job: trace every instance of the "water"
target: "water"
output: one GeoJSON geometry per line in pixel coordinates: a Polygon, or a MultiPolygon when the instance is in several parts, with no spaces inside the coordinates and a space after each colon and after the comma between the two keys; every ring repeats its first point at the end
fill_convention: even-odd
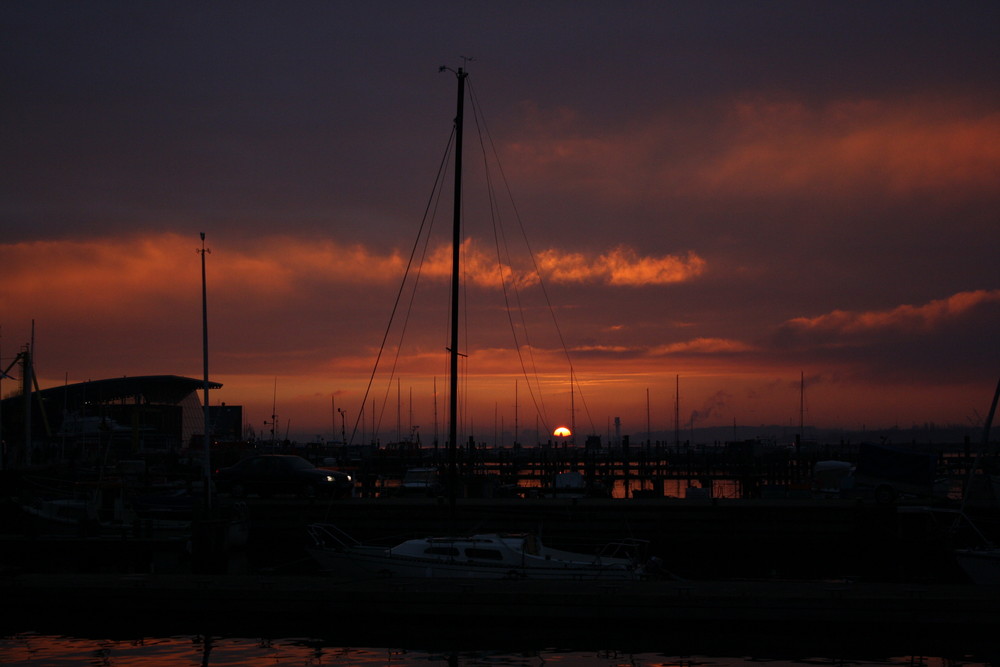
{"type": "Polygon", "coordinates": [[[328,665],[379,665],[397,667],[427,667],[440,665],[449,667],[518,666],[528,667],[558,665],[586,667],[746,667],[765,662],[771,667],[822,667],[826,665],[861,667],[985,667],[996,663],[981,657],[961,653],[935,656],[868,653],[863,657],[828,657],[801,652],[794,657],[778,654],[761,655],[732,651],[730,656],[698,655],[677,655],[617,650],[561,650],[553,648],[518,651],[462,650],[444,651],[328,645],[321,640],[305,638],[207,638],[201,635],[155,636],[126,639],[90,638],[25,632],[0,637],[0,664],[7,666],[83,667],[184,666],[313,667],[328,665]]]}

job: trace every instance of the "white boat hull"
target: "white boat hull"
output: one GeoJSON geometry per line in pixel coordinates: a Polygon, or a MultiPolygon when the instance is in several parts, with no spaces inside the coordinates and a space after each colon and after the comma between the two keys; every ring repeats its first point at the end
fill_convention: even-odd
{"type": "Polygon", "coordinates": [[[482,579],[602,580],[632,580],[639,577],[635,570],[615,566],[601,567],[597,566],[575,567],[560,565],[549,567],[521,567],[505,565],[468,564],[455,561],[429,561],[384,555],[385,550],[371,547],[354,547],[349,550],[339,551],[318,548],[310,549],[310,553],[325,572],[347,576],[389,576],[403,578],[459,578],[482,579]]]}
{"type": "Polygon", "coordinates": [[[432,538],[409,540],[390,548],[365,545],[352,540],[328,526],[313,525],[310,532],[316,544],[308,551],[325,572],[348,577],[390,576],[404,578],[532,579],[559,580],[631,580],[640,578],[643,572],[630,557],[579,554],[545,547],[533,536],[514,536],[491,534],[460,538],[432,538]]]}

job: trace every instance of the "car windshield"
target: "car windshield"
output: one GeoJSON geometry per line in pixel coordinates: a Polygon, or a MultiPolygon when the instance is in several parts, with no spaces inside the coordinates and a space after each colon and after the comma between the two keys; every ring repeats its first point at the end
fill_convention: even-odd
{"type": "Polygon", "coordinates": [[[316,467],[307,460],[300,457],[294,456],[295,457],[290,457],[285,460],[287,468],[291,470],[308,469],[316,467]]]}

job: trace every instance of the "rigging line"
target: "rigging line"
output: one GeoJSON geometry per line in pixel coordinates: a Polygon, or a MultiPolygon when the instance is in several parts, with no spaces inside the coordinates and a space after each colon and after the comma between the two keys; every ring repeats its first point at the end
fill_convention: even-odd
{"type": "Polygon", "coordinates": [[[495,194],[495,190],[487,152],[483,140],[483,128],[485,121],[481,114],[481,109],[476,105],[477,101],[473,93],[472,97],[474,116],[483,159],[484,172],[487,183],[487,189],[495,247],[497,256],[497,265],[505,306],[505,311],[519,362],[538,415],[547,423],[544,409],[540,409],[526,368],[516,327],[511,313],[512,307],[504,269],[502,247],[507,250],[508,265],[511,275],[511,286],[514,291],[522,317],[522,325],[527,337],[527,329],[517,292],[513,274],[513,265],[504,233],[501,214],[495,194]],[[483,122],[480,127],[481,117],[483,122]]]}
{"type": "Polygon", "coordinates": [[[508,319],[522,371],[537,414],[549,426],[545,407],[543,394],[534,355],[534,349],[530,341],[529,331],[515,277],[514,266],[503,225],[500,207],[495,195],[492,173],[487,158],[489,154],[483,142],[483,127],[490,142],[495,162],[499,165],[499,157],[491,138],[485,116],[474,90],[470,94],[473,104],[484,162],[484,168],[489,186],[490,203],[493,216],[494,239],[497,250],[498,264],[508,319]],[[504,262],[501,246],[506,254],[511,280],[511,286],[524,333],[524,344],[528,349],[528,354],[531,364],[531,375],[525,365],[523,347],[518,339],[516,326],[511,315],[510,299],[503,271],[504,262]],[[535,380],[533,387],[532,374],[535,380]],[[482,127],[478,127],[481,119],[482,127]]]}
{"type": "MultiPolygon", "coordinates": [[[[548,432],[550,426],[534,356],[534,350],[530,343],[527,325],[515,276],[514,267],[501,218],[499,204],[495,196],[492,173],[488,159],[489,154],[483,141],[483,135],[490,136],[487,124],[476,96],[470,84],[470,95],[483,158],[491,210],[498,267],[505,304],[505,309],[522,372],[537,414],[542,420],[548,432]],[[511,313],[512,308],[505,275],[503,257],[505,251],[511,280],[511,289],[514,293],[514,300],[519,314],[530,361],[531,374],[526,365],[515,323],[511,313]]],[[[495,160],[499,165],[499,158],[494,146],[493,155],[495,160]]],[[[492,139],[489,146],[493,146],[492,139]]]]}
{"type": "MultiPolygon", "coordinates": [[[[500,232],[509,265],[511,269],[511,287],[523,332],[524,346],[518,345],[517,352],[523,375],[526,381],[531,399],[535,406],[537,413],[542,419],[548,431],[551,424],[548,416],[539,376],[538,366],[535,355],[535,347],[532,343],[524,307],[521,298],[521,292],[518,287],[513,268],[513,263],[503,226],[501,223],[500,232]],[[526,347],[530,370],[526,367],[523,352],[526,347]]],[[[516,326],[511,315],[508,304],[508,320],[516,343],[517,340],[516,326]]],[[[506,284],[504,284],[505,301],[507,297],[506,284]]],[[[502,261],[499,257],[500,251],[498,247],[498,262],[502,261]]]]}
{"type": "Polygon", "coordinates": [[[438,197],[447,161],[455,136],[455,128],[453,127],[440,163],[424,213],[410,254],[401,284],[397,293],[372,371],[362,401],[362,408],[359,412],[353,427],[349,444],[353,443],[358,430],[364,405],[366,404],[396,313],[405,288],[407,279],[425,226],[431,217],[430,213],[434,208],[434,202],[438,197]]]}
{"type": "Polygon", "coordinates": [[[392,388],[392,381],[396,376],[396,372],[410,318],[412,313],[418,287],[428,250],[433,224],[444,189],[438,189],[432,213],[430,217],[430,226],[425,234],[423,247],[410,293],[410,297],[399,336],[399,342],[396,347],[391,368],[386,384],[386,389],[383,395],[382,408],[377,415],[379,429],[389,403],[388,398],[392,388]]]}
{"type": "MultiPolygon", "coordinates": [[[[423,235],[424,241],[423,247],[410,293],[410,297],[404,318],[390,372],[386,385],[386,390],[383,396],[382,408],[378,415],[378,425],[381,426],[382,419],[389,404],[388,397],[392,387],[392,381],[395,377],[409,320],[412,313],[418,287],[429,246],[433,225],[443,192],[443,187],[436,190],[437,195],[434,201],[433,211],[430,216],[430,224],[427,233],[423,235]]],[[[447,156],[450,152],[452,145],[449,140],[447,156]]],[[[447,172],[446,163],[442,174],[447,172]]],[[[443,179],[438,182],[443,183],[443,179]]]]}
{"type": "MultiPolygon", "coordinates": [[[[535,259],[535,254],[531,249],[521,216],[512,195],[509,183],[501,163],[497,159],[497,167],[509,198],[512,209],[520,230],[535,272],[538,277],[540,288],[544,297],[563,350],[570,368],[571,382],[574,382],[575,372],[571,356],[567,347],[553,307],[546,288],[544,279],[535,259]]],[[[580,398],[591,425],[592,433],[597,432],[580,384],[576,384],[580,391],[580,398]]],[[[490,136],[487,131],[494,154],[498,154],[490,136]]]]}

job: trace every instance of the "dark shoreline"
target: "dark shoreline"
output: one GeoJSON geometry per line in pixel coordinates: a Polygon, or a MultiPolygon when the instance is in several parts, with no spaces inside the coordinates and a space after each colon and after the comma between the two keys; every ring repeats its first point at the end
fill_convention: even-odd
{"type": "Polygon", "coordinates": [[[963,585],[864,584],[855,582],[753,581],[693,581],[591,582],[372,579],[364,581],[342,581],[322,576],[76,575],[14,575],[0,579],[4,608],[0,627],[5,635],[27,631],[80,636],[137,636],[187,634],[264,637],[311,637],[357,645],[457,646],[528,648],[538,642],[571,646],[619,646],[642,650],[719,653],[725,646],[746,651],[826,649],[838,655],[899,647],[909,652],[996,655],[995,629],[1000,621],[1000,588],[963,585]]]}

